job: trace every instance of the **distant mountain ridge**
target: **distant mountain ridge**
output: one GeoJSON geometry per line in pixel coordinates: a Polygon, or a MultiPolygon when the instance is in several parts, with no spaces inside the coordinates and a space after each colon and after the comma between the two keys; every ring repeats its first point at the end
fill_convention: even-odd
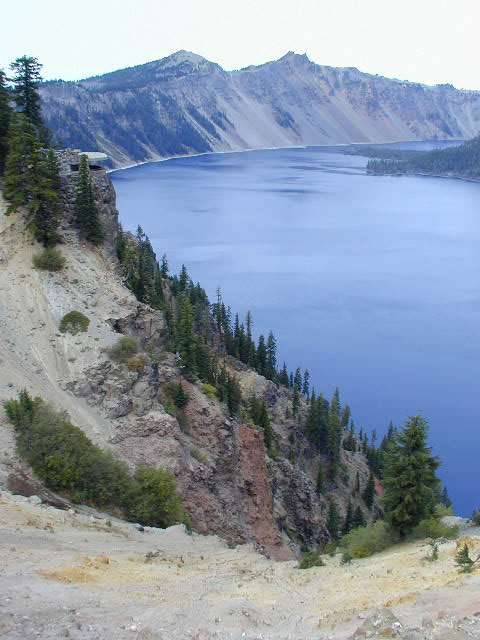
{"type": "Polygon", "coordinates": [[[178,155],[284,146],[422,139],[466,139],[474,137],[480,130],[480,92],[459,90],[450,85],[426,86],[363,73],[354,68],[335,68],[312,63],[307,56],[290,52],[278,60],[236,71],[228,71],[196,54],[180,51],[163,59],[76,82],[53,81],[41,85],[44,119],[62,145],[106,151],[116,167],[178,155]]]}

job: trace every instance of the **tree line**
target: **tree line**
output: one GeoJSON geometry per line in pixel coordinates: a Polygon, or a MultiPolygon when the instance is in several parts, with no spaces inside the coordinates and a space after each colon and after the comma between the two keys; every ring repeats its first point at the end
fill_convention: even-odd
{"type": "MultiPolygon", "coordinates": [[[[35,237],[46,249],[50,249],[60,242],[58,227],[63,208],[62,199],[59,161],[52,144],[52,137],[42,118],[38,86],[42,80],[41,65],[36,58],[24,56],[11,63],[12,76],[8,78],[0,69],[0,174],[3,178],[3,194],[8,204],[6,214],[10,214],[20,209],[24,212],[27,225],[35,237]]],[[[82,154],[76,190],[75,207],[76,220],[85,239],[97,245],[104,241],[86,156],[82,154]]]]}

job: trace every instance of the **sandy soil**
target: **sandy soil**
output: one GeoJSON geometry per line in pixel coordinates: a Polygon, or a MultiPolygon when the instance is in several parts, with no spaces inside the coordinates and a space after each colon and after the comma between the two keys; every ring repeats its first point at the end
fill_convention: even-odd
{"type": "Polygon", "coordinates": [[[250,545],[229,549],[216,537],[188,536],[180,525],[166,530],[150,529],[138,532],[134,525],[96,514],[64,512],[49,506],[33,504],[35,498],[26,499],[3,491],[0,495],[0,634],[6,638],[138,638],[177,639],[242,638],[259,639],[348,638],[365,623],[375,628],[375,616],[384,621],[381,636],[396,635],[407,638],[480,638],[480,573],[460,575],[454,565],[455,541],[440,546],[440,560],[435,563],[424,560],[427,550],[423,542],[398,546],[372,558],[354,561],[347,567],[340,565],[340,557],[326,558],[326,566],[303,571],[297,570],[295,561],[276,563],[257,554],[250,545]],[[394,616],[385,627],[389,614],[385,608],[394,616]]]}

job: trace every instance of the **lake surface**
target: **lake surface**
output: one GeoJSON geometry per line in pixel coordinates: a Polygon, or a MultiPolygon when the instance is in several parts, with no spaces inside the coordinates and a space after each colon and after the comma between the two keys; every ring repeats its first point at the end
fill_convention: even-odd
{"type": "Polygon", "coordinates": [[[224,301],[243,316],[249,308],[253,314],[255,335],[273,330],[278,342],[279,365],[285,360],[289,369],[308,368],[316,390],[330,397],[338,385],[342,402],[350,405],[357,431],[362,426],[383,436],[390,420],[400,427],[408,416],[421,412],[430,421],[430,444],[443,461],[440,474],[448,488],[458,514],[469,515],[480,502],[477,472],[480,440],[478,401],[480,353],[480,184],[448,179],[419,177],[373,177],[365,175],[366,158],[344,154],[340,148],[311,147],[179,158],[112,173],[122,225],[132,231],[141,223],[159,257],[166,251],[172,272],[184,263],[194,281],[199,281],[213,302],[217,285],[221,285],[224,301]]]}

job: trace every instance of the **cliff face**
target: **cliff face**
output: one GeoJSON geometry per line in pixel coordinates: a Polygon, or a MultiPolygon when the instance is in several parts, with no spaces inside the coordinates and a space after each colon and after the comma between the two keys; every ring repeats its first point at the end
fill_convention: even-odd
{"type": "Polygon", "coordinates": [[[161,60],[78,82],[50,82],[42,86],[43,113],[48,125],[63,144],[76,147],[102,149],[112,157],[115,166],[125,166],[133,162],[158,159],[175,155],[265,147],[422,139],[460,139],[474,137],[480,128],[480,92],[460,91],[449,85],[428,86],[389,79],[360,72],[354,68],[336,68],[314,64],[307,57],[289,53],[279,60],[233,72],[229,72],[197,55],[182,51],[161,60]]]}
{"type": "MultiPolygon", "coordinates": [[[[225,365],[238,379],[245,399],[254,394],[267,402],[276,438],[276,456],[267,457],[262,430],[230,416],[225,405],[204,391],[203,383],[185,381],[174,355],[165,350],[168,334],[163,313],[138,302],[121,282],[113,246],[118,226],[115,193],[108,177],[101,171],[94,176],[94,185],[106,238],[105,247],[94,249],[81,240],[72,218],[75,176],[64,177],[63,188],[65,211],[61,226],[62,243],[59,248],[67,260],[63,272],[47,273],[31,269],[32,255],[40,250],[25,230],[21,214],[4,217],[4,204],[0,197],[0,361],[4,374],[0,378],[0,401],[14,397],[22,388],[71,414],[73,423],[81,427],[94,442],[113,451],[133,469],[142,465],[165,468],[174,474],[196,532],[218,534],[232,545],[250,541],[276,559],[287,559],[303,545],[316,546],[326,542],[327,501],[334,499],[343,518],[349,499],[354,506],[361,505],[366,516],[372,517],[376,511],[368,512],[358,493],[351,496],[358,471],[362,490],[368,478],[368,467],[364,455],[342,451],[342,473],[337,483],[330,483],[328,496],[318,496],[314,485],[321,456],[308,444],[303,427],[308,403],[302,397],[299,421],[286,416],[291,405],[291,392],[270,382],[234,359],[225,358],[225,365]],[[133,371],[108,359],[105,349],[115,343],[121,333],[135,338],[145,354],[145,365],[133,371]],[[75,335],[59,333],[60,318],[72,310],[79,310],[90,318],[89,332],[75,335]],[[184,411],[172,415],[165,409],[169,385],[180,382],[190,399],[184,411]],[[161,353],[154,361],[147,353],[161,353]]],[[[15,455],[12,428],[0,410],[0,436],[5,446],[0,461],[0,486],[20,490],[29,474],[15,455]]]]}

